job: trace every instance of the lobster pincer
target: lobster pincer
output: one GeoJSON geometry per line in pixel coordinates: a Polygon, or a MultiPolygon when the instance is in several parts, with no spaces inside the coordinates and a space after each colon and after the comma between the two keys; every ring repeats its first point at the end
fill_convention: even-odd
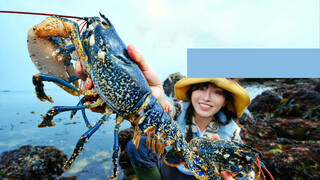
{"type": "MultiPolygon", "coordinates": [[[[49,36],[45,34],[43,28],[39,28],[39,25],[29,29],[27,37],[27,42],[29,54],[32,61],[39,71],[43,74],[49,75],[72,83],[75,87],[79,87],[78,79],[76,75],[75,76],[75,71],[71,62],[72,58],[77,56],[71,56],[71,52],[74,52],[74,47],[69,38],[54,36],[49,36]]],[[[75,91],[70,91],[63,86],[56,84],[69,93],[73,95],[80,95],[75,91]]],[[[52,101],[49,97],[43,99],[40,95],[39,99],[43,101],[47,100],[52,101]]],[[[39,84],[39,88],[43,87],[39,84]]],[[[39,78],[38,76],[34,78],[39,78]]]]}

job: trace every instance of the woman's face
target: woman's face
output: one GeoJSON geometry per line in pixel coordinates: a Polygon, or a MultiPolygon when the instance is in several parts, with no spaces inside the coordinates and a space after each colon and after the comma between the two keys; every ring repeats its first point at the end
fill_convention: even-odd
{"type": "Polygon", "coordinates": [[[212,119],[215,113],[216,114],[225,104],[225,97],[223,93],[223,89],[218,87],[213,84],[209,84],[208,86],[202,85],[197,89],[192,92],[191,97],[191,101],[195,111],[195,117],[207,118],[211,118],[212,119]]]}

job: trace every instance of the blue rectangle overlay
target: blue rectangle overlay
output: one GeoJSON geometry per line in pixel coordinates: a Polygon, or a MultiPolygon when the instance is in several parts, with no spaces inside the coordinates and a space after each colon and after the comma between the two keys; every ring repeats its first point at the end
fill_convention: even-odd
{"type": "Polygon", "coordinates": [[[187,77],[192,78],[211,78],[215,77],[230,78],[320,78],[320,49],[316,48],[317,49],[188,49],[187,54],[188,63],[187,66],[187,77]]]}

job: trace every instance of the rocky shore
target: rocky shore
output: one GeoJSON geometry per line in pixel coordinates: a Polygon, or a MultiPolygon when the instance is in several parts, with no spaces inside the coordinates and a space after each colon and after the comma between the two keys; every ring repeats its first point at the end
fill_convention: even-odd
{"type": "MultiPolygon", "coordinates": [[[[320,79],[278,79],[271,81],[267,81],[268,85],[274,87],[274,90],[264,92],[253,100],[248,109],[252,115],[244,114],[239,120],[242,130],[242,138],[246,144],[256,148],[261,151],[262,160],[276,179],[320,179],[320,173],[319,169],[320,161],[320,87],[320,79]]],[[[247,85],[253,82],[248,81],[243,83],[247,85]]]]}
{"type": "Polygon", "coordinates": [[[15,150],[3,152],[0,157],[0,175],[1,179],[46,179],[50,180],[51,179],[55,179],[63,173],[62,167],[64,162],[67,160],[67,156],[60,150],[52,146],[36,146],[26,145],[15,150]]]}

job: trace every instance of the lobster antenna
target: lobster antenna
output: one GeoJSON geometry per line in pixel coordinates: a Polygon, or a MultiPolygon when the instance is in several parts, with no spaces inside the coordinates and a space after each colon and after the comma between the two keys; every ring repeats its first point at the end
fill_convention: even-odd
{"type": "Polygon", "coordinates": [[[53,14],[43,13],[26,12],[17,11],[0,11],[0,13],[7,13],[20,14],[24,14],[37,15],[52,16],[62,17],[69,18],[84,19],[83,17],[72,16],[64,15],[53,14]]]}

